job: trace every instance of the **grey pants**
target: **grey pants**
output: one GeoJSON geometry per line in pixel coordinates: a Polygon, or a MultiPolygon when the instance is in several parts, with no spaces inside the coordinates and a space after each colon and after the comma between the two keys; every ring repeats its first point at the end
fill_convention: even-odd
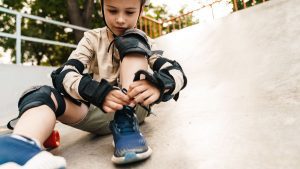
{"type": "MultiPolygon", "coordinates": [[[[113,120],[114,113],[104,113],[102,110],[95,106],[91,105],[89,111],[84,119],[83,119],[79,122],[75,124],[68,124],[68,125],[84,131],[90,132],[94,134],[101,135],[103,135],[111,133],[109,126],[110,121],[113,120]]],[[[146,110],[142,107],[138,105],[137,105],[135,109],[135,110],[139,123],[142,123],[148,114],[147,110],[146,110]]]]}

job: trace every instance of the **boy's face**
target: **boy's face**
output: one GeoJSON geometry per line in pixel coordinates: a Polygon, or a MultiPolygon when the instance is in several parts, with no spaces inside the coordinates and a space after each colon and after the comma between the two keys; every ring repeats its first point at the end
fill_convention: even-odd
{"type": "Polygon", "coordinates": [[[107,26],[112,30],[114,34],[119,35],[123,34],[124,33],[126,29],[133,28],[136,24],[139,16],[141,3],[140,0],[104,0],[104,13],[107,26]]]}

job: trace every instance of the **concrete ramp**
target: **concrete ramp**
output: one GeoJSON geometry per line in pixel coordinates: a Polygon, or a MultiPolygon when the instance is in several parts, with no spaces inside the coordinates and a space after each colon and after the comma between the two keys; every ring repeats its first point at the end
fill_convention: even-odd
{"type": "Polygon", "coordinates": [[[9,65],[0,65],[0,79],[1,77],[0,90],[1,95],[0,100],[0,126],[6,125],[7,121],[14,117],[18,116],[18,109],[17,104],[18,100],[24,91],[31,86],[42,85],[52,85],[50,74],[56,68],[46,67],[27,66],[9,65]]]}
{"type": "Polygon", "coordinates": [[[300,46],[300,0],[272,0],[262,4],[233,14],[225,18],[209,23],[193,26],[162,37],[156,40],[165,51],[165,56],[178,60],[182,65],[188,77],[188,86],[181,94],[178,102],[164,103],[153,108],[158,117],[150,116],[141,127],[144,134],[153,150],[153,154],[150,159],[142,162],[125,166],[115,166],[110,161],[113,151],[111,135],[99,137],[58,124],[62,137],[62,146],[51,152],[66,157],[70,169],[95,168],[120,168],[167,169],[268,169],[281,168],[296,169],[300,168],[300,113],[300,46]]]}

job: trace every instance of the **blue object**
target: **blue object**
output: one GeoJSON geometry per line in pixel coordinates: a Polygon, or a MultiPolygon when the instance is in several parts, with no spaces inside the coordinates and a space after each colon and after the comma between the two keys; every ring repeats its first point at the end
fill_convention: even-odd
{"type": "Polygon", "coordinates": [[[112,132],[114,141],[115,147],[114,155],[112,159],[114,163],[127,163],[141,160],[146,158],[151,155],[151,150],[148,146],[144,137],[140,132],[139,127],[138,121],[134,113],[134,109],[128,106],[124,106],[122,110],[117,111],[114,116],[114,120],[110,122],[110,128],[112,132]]]}
{"type": "Polygon", "coordinates": [[[23,165],[34,156],[40,152],[41,152],[41,148],[32,140],[31,139],[20,136],[14,136],[6,135],[0,137],[0,165],[9,162],[14,162],[20,165],[23,165]]]}

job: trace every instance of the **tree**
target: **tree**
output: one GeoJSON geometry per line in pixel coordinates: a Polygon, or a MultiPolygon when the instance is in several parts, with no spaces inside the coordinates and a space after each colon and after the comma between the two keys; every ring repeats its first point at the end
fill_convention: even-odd
{"type": "MultiPolygon", "coordinates": [[[[26,9],[26,7],[30,7],[29,13],[34,15],[84,27],[89,28],[104,27],[104,23],[100,15],[100,6],[99,2],[92,0],[68,0],[64,1],[50,0],[3,0],[3,6],[7,8],[19,11],[26,9]]],[[[73,49],[65,47],[45,44],[37,43],[26,41],[22,41],[22,62],[27,62],[33,60],[35,61],[37,65],[47,65],[56,66],[61,64],[66,61],[73,49]]],[[[43,23],[42,22],[26,18],[23,18],[22,23],[22,35],[52,40],[74,44],[77,44],[83,35],[82,31],[73,30],[51,24],[43,23]]],[[[15,33],[15,19],[12,15],[4,13],[0,13],[0,31],[8,33],[15,33]]],[[[13,49],[13,60],[15,60],[15,39],[1,38],[0,41],[0,45],[6,49],[4,50],[13,49]]]]}

